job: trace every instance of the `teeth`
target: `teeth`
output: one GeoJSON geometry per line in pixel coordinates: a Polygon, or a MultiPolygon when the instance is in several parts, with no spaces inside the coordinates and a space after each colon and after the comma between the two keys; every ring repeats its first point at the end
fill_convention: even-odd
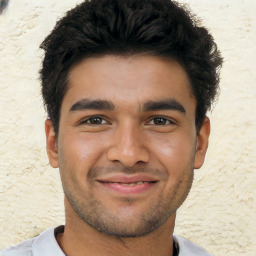
{"type": "Polygon", "coordinates": [[[141,181],[138,182],[130,183],[113,182],[108,182],[111,183],[116,184],[120,184],[128,186],[132,186],[139,185],[147,182],[141,181]]]}
{"type": "Polygon", "coordinates": [[[118,182],[104,181],[100,181],[103,183],[119,184],[126,186],[131,186],[140,185],[146,183],[155,183],[155,181],[141,181],[130,183],[118,182]]]}
{"type": "Polygon", "coordinates": [[[132,186],[142,184],[146,182],[141,181],[140,182],[130,183],[126,183],[128,184],[124,183],[124,185],[132,186]]]}

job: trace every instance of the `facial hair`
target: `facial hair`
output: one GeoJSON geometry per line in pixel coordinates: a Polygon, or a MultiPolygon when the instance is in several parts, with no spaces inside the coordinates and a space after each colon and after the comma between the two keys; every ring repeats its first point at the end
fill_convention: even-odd
{"type": "Polygon", "coordinates": [[[153,201],[143,211],[135,215],[131,209],[132,205],[138,203],[136,200],[128,197],[124,197],[121,199],[126,207],[120,212],[115,212],[109,208],[103,203],[104,199],[100,198],[100,199],[95,196],[96,187],[95,184],[95,179],[107,173],[129,174],[146,173],[153,175],[157,175],[162,179],[167,179],[168,173],[164,170],[151,169],[145,166],[137,168],[125,168],[122,166],[117,166],[106,168],[91,168],[87,175],[89,186],[87,190],[87,194],[83,194],[78,186],[73,186],[80,183],[71,171],[69,178],[62,177],[63,188],[66,197],[75,212],[79,217],[82,220],[98,231],[107,235],[122,238],[144,236],[159,228],[162,224],[166,222],[169,217],[174,214],[186,198],[192,185],[193,177],[193,171],[192,160],[187,167],[187,171],[183,171],[183,175],[179,180],[175,182],[168,196],[164,197],[161,192],[155,197],[159,199],[153,201]]]}

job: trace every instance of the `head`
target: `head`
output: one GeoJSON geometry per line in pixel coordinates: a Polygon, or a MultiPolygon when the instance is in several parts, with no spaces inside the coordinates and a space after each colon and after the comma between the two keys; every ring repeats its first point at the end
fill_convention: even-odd
{"type": "Polygon", "coordinates": [[[41,45],[41,48],[45,50],[45,55],[41,71],[42,93],[44,101],[49,117],[53,123],[56,134],[58,134],[61,104],[69,85],[68,80],[69,73],[73,66],[85,59],[93,56],[114,55],[128,55],[145,54],[177,60],[185,70],[190,80],[192,90],[197,102],[195,123],[198,131],[203,123],[206,113],[210,108],[218,92],[219,72],[222,61],[213,38],[208,32],[206,28],[202,27],[195,17],[191,12],[174,1],[158,0],[133,0],[129,1],[117,0],[93,0],[84,2],[67,13],[56,25],[54,29],[41,45]]]}
{"type": "Polygon", "coordinates": [[[209,121],[205,115],[216,95],[218,86],[218,68],[221,64],[221,60],[212,37],[205,28],[200,27],[190,13],[175,2],[163,0],[94,0],[83,3],[67,13],[57,24],[55,28],[42,44],[42,48],[46,51],[41,71],[42,91],[49,118],[46,124],[47,145],[50,162],[53,167],[59,167],[66,200],[66,212],[72,217],[77,216],[84,222],[103,233],[115,236],[128,237],[141,236],[153,232],[168,222],[185,199],[191,187],[194,168],[200,168],[203,163],[208,143],[209,129],[209,121]]]}

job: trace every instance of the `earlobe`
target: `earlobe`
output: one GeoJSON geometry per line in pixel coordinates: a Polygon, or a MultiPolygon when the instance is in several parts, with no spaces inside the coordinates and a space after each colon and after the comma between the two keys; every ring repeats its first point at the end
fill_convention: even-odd
{"type": "Polygon", "coordinates": [[[48,118],[45,122],[45,127],[46,141],[46,145],[48,157],[50,165],[54,168],[57,168],[58,166],[58,157],[57,144],[57,140],[53,125],[52,126],[52,121],[49,119],[48,118]]]}
{"type": "Polygon", "coordinates": [[[194,168],[197,169],[198,169],[203,165],[206,153],[208,147],[208,143],[210,132],[210,121],[208,117],[205,117],[204,123],[203,124],[199,132],[198,131],[197,139],[196,152],[194,164],[194,168]]]}

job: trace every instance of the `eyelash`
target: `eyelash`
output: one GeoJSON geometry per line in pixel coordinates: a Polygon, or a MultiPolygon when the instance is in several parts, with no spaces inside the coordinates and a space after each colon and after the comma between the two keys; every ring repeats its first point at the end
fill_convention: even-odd
{"type": "Polygon", "coordinates": [[[158,122],[160,118],[162,120],[165,122],[162,124],[158,124],[158,126],[172,125],[176,125],[176,122],[173,120],[169,118],[161,116],[156,116],[152,118],[147,123],[147,124],[152,125],[157,125],[156,123],[150,124],[150,122],[153,122],[157,120],[158,118],[158,122]]]}
{"type": "Polygon", "coordinates": [[[81,121],[79,124],[95,125],[109,124],[109,123],[106,119],[105,117],[99,116],[93,116],[89,117],[81,121]],[[99,119],[101,120],[101,123],[88,123],[88,121],[92,122],[93,118],[95,121],[95,119],[99,119]],[[103,120],[104,122],[103,124],[102,122],[103,120]]]}
{"type": "MultiPolygon", "coordinates": [[[[162,126],[169,125],[176,125],[176,122],[173,120],[169,118],[161,116],[154,116],[156,117],[151,117],[149,121],[145,124],[152,125],[162,126]],[[155,121],[159,121],[162,120],[163,122],[163,124],[156,124],[155,121]],[[155,123],[150,123],[153,122],[155,123]]],[[[105,119],[107,118],[100,116],[92,116],[85,119],[80,122],[81,126],[82,124],[93,125],[97,125],[110,124],[110,122],[105,119]],[[94,118],[94,122],[97,118],[100,122],[101,123],[92,123],[92,122],[94,118]]]]}

